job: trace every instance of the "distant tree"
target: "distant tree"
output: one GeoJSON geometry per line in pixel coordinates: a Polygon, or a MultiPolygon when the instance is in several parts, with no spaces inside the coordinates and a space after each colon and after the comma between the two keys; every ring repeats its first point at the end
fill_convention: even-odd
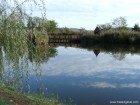
{"type": "Polygon", "coordinates": [[[101,30],[99,26],[96,26],[95,31],[94,29],[94,34],[100,34],[101,32],[101,30]]]}
{"type": "Polygon", "coordinates": [[[127,19],[126,21],[125,17],[120,17],[122,16],[119,17],[114,19],[112,23],[113,28],[122,29],[127,29],[127,19]]]}
{"type": "Polygon", "coordinates": [[[66,33],[70,33],[71,31],[69,28],[65,27],[64,26],[63,32],[66,33]]]}
{"type": "Polygon", "coordinates": [[[140,28],[138,22],[136,25],[135,23],[133,30],[136,31],[140,31],[140,28]]]}
{"type": "Polygon", "coordinates": [[[125,59],[125,54],[123,53],[116,53],[112,54],[115,59],[120,61],[124,59],[125,59]]]}
{"type": "Polygon", "coordinates": [[[48,32],[51,33],[55,31],[57,27],[57,23],[53,20],[51,20],[45,23],[47,24],[45,25],[48,32]]]}
{"type": "Polygon", "coordinates": [[[107,23],[99,25],[100,29],[104,31],[108,30],[112,28],[112,25],[110,23],[107,23]]]}
{"type": "Polygon", "coordinates": [[[86,29],[82,27],[78,30],[80,30],[80,34],[85,34],[86,33],[86,29]]]}

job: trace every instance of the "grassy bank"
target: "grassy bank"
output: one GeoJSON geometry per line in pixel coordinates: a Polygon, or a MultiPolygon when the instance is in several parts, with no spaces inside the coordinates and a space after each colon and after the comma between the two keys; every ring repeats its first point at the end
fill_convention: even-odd
{"type": "Polygon", "coordinates": [[[96,34],[90,35],[83,35],[81,38],[81,42],[84,43],[116,43],[131,44],[139,44],[140,42],[140,32],[130,31],[125,30],[127,31],[113,31],[111,30],[109,31],[102,32],[98,35],[94,35],[96,34]]]}
{"type": "Polygon", "coordinates": [[[3,85],[5,84],[0,84],[0,105],[72,105],[68,103],[62,103],[58,100],[60,99],[55,98],[57,99],[53,98],[44,98],[46,97],[42,94],[40,95],[33,95],[35,96],[27,94],[22,94],[18,91],[17,91],[13,88],[9,86],[3,85]]]}

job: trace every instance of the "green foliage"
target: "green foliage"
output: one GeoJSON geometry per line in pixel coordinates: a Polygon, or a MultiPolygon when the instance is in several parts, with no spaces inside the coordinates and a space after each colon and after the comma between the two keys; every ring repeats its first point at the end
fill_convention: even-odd
{"type": "Polygon", "coordinates": [[[138,22],[136,25],[135,23],[133,30],[136,31],[140,31],[140,28],[138,22]]]}
{"type": "MultiPolygon", "coordinates": [[[[29,5],[29,8],[33,6],[37,6],[38,4],[39,3],[43,5],[41,0],[30,0],[21,1],[15,0],[2,0],[0,6],[0,57],[0,82],[7,83],[14,87],[16,87],[16,89],[20,89],[21,88],[21,84],[23,80],[23,76],[28,79],[27,80],[27,87],[30,88],[28,81],[29,81],[29,71],[32,69],[32,70],[36,70],[36,74],[37,76],[41,72],[40,67],[40,63],[45,62],[52,56],[56,56],[56,50],[52,51],[48,47],[47,40],[48,42],[47,32],[43,29],[39,31],[37,28],[42,26],[43,22],[42,21],[44,17],[35,19],[31,16],[27,15],[26,11],[25,10],[26,5],[29,5]],[[31,63],[35,66],[32,68],[30,68],[29,64],[31,63]],[[10,70],[12,72],[10,76],[6,73],[10,70]],[[11,79],[7,79],[8,76],[11,79]]],[[[44,7],[42,6],[39,8],[44,7]]]]}
{"type": "Polygon", "coordinates": [[[133,32],[127,31],[120,31],[120,30],[118,31],[110,30],[108,31],[103,32],[99,35],[91,35],[93,36],[89,35],[85,35],[81,37],[81,39],[84,43],[88,42],[93,43],[116,43],[131,44],[139,44],[140,42],[140,33],[138,32],[131,31],[133,32]]]}
{"type": "Polygon", "coordinates": [[[15,89],[15,88],[0,83],[0,89],[2,94],[0,94],[0,105],[17,105],[15,104],[21,105],[19,104],[24,105],[72,105],[72,103],[71,102],[67,103],[65,103],[61,102],[58,96],[56,97],[52,97],[48,98],[43,94],[45,93],[35,94],[37,95],[29,94],[23,94],[15,89]],[[6,100],[3,100],[4,99],[6,100]]]}
{"type": "Polygon", "coordinates": [[[51,33],[55,31],[56,31],[57,25],[57,23],[53,20],[47,20],[45,17],[44,19],[36,16],[37,17],[29,17],[28,20],[27,25],[28,29],[31,29],[35,28],[39,31],[44,30],[49,33],[51,33]]]}
{"type": "Polygon", "coordinates": [[[71,31],[69,28],[65,27],[64,27],[63,31],[64,29],[64,33],[70,33],[71,31]]]}
{"type": "Polygon", "coordinates": [[[35,28],[40,31],[43,29],[43,19],[39,17],[35,16],[37,17],[33,17],[33,21],[35,25],[35,28]]]}
{"type": "Polygon", "coordinates": [[[47,32],[51,33],[55,31],[57,27],[57,23],[53,20],[49,20],[45,25],[45,30],[46,28],[47,32]]]}
{"type": "Polygon", "coordinates": [[[32,18],[33,17],[29,17],[27,24],[28,29],[32,29],[36,27],[36,25],[32,18]]]}
{"type": "MultiPolygon", "coordinates": [[[[38,80],[41,75],[40,63],[45,62],[47,62],[49,58],[54,56],[58,53],[56,53],[56,49],[48,47],[48,43],[47,30],[54,31],[54,30],[57,26],[56,22],[46,20],[45,17],[40,18],[27,15],[25,7],[28,5],[32,9],[32,6],[38,6],[38,2],[40,4],[39,8],[43,7],[43,0],[24,0],[23,2],[20,0],[1,0],[0,9],[0,82],[9,84],[11,86],[5,86],[0,83],[0,91],[11,97],[15,98],[15,101],[19,99],[24,101],[24,97],[26,102],[29,99],[15,91],[15,89],[20,90],[21,88],[21,84],[26,77],[26,86],[28,89],[30,88],[29,83],[29,76],[30,70],[35,71],[38,80]],[[44,25],[45,21],[50,23],[45,24],[49,26],[49,27],[45,29],[44,25]],[[13,73],[8,74],[9,70],[13,73]],[[31,65],[33,66],[31,69],[31,65]],[[13,88],[10,87],[15,87],[13,88]]],[[[52,103],[48,98],[48,100],[44,98],[40,97],[40,99],[32,96],[34,100],[35,103],[37,98],[39,100],[39,104],[36,105],[61,105],[63,105],[57,100],[57,103],[61,104],[56,104],[55,100],[53,104],[52,103]],[[47,103],[49,104],[44,104],[47,103]]],[[[4,101],[0,98],[0,105],[6,105],[4,101]]],[[[31,99],[30,101],[33,103],[31,99]]],[[[32,10],[30,11],[33,12],[32,10]]],[[[1,98],[1,93],[0,96],[1,98]]]]}
{"type": "Polygon", "coordinates": [[[126,21],[125,17],[120,17],[122,16],[115,18],[112,23],[113,28],[120,29],[118,30],[123,30],[127,29],[127,19],[126,21]]]}
{"type": "Polygon", "coordinates": [[[7,104],[4,100],[0,98],[0,105],[7,105],[7,104]]]}

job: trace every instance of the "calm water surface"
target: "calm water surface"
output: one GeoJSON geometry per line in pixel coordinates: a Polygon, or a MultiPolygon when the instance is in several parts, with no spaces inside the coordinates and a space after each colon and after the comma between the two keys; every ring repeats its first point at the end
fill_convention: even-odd
{"type": "Polygon", "coordinates": [[[56,48],[58,55],[54,57],[49,59],[48,61],[41,63],[41,70],[40,72],[36,74],[37,71],[33,70],[29,71],[28,78],[24,77],[22,84],[23,86],[22,88],[23,92],[39,93],[41,90],[45,92],[46,95],[55,94],[56,94],[61,98],[59,99],[65,100],[72,99],[75,104],[76,102],[76,105],[109,105],[113,100],[114,102],[121,101],[133,101],[137,102],[134,104],[140,104],[140,61],[140,56],[137,52],[137,54],[125,53],[119,52],[121,53],[105,52],[98,49],[92,50],[82,49],[84,48],[64,47],[60,46],[56,48]],[[27,82],[28,79],[28,84],[27,82]]]}
{"type": "Polygon", "coordinates": [[[140,101],[140,61],[140,55],[136,54],[132,55],[128,53],[129,54],[123,54],[119,53],[115,54],[111,53],[97,52],[100,54],[96,55],[94,54],[98,51],[89,51],[85,49],[69,47],[66,48],[61,46],[56,48],[58,52],[58,54],[56,57],[52,58],[46,63],[42,63],[41,67],[42,69],[42,76],[40,82],[36,81],[36,76],[32,70],[31,72],[30,79],[30,83],[31,85],[30,90],[33,92],[38,92],[38,89],[42,86],[46,87],[45,93],[48,94],[54,93],[59,95],[60,99],[65,100],[69,99],[70,97],[76,104],[77,105],[109,105],[111,100],[112,101],[140,101]]]}

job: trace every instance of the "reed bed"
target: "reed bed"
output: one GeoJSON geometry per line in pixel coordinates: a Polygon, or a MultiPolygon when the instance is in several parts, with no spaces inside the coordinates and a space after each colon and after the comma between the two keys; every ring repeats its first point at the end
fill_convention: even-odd
{"type": "Polygon", "coordinates": [[[116,31],[108,30],[110,31],[106,31],[102,32],[99,34],[86,35],[86,34],[82,36],[81,35],[81,40],[82,42],[95,43],[117,43],[121,44],[119,43],[123,44],[121,43],[126,44],[139,44],[140,42],[140,32],[133,31],[123,30],[118,31],[120,30],[114,30],[116,31]]]}

